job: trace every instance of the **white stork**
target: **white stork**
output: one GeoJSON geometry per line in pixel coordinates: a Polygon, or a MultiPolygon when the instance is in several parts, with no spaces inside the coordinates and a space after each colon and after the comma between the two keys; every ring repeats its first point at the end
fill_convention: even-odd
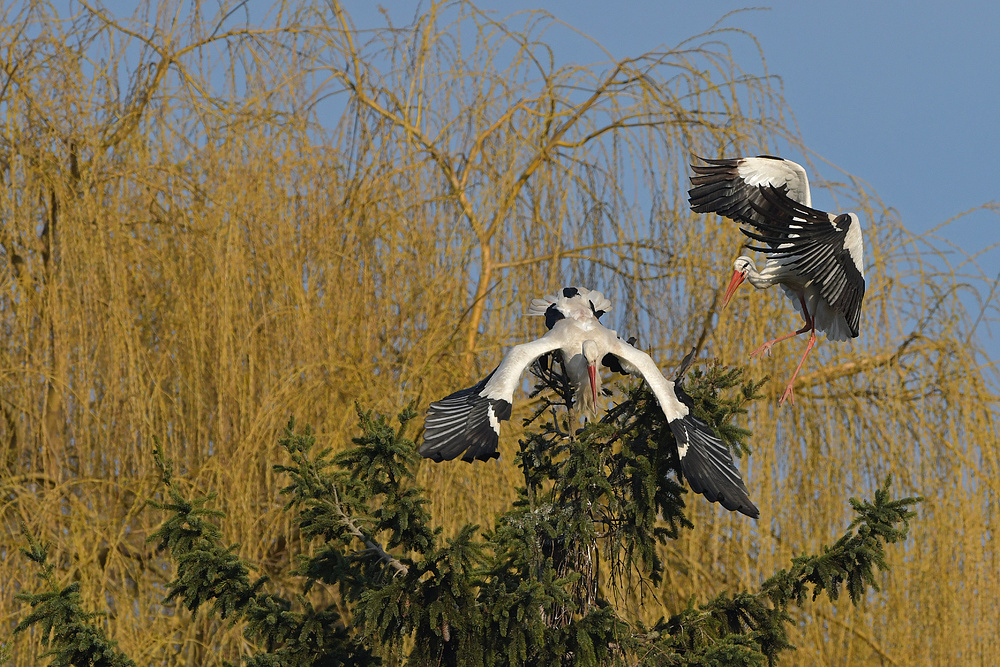
{"type": "Polygon", "coordinates": [[[560,349],[566,374],[576,388],[575,403],[588,413],[595,414],[601,381],[598,365],[603,364],[615,370],[641,375],[654,393],[676,440],[681,468],[692,489],[729,509],[757,519],[759,512],[750,499],[748,491],[727,447],[705,422],[694,416],[674,391],[674,384],[663,376],[652,359],[600,323],[598,318],[611,308],[611,303],[602,293],[581,287],[566,287],[558,295],[533,300],[528,314],[545,316],[549,331],[536,340],[513,347],[494,371],[474,386],[454,393],[430,405],[425,418],[424,440],[418,451],[421,455],[436,461],[451,460],[461,455],[464,461],[485,460],[498,457],[500,422],[510,419],[514,391],[519,386],[521,376],[534,360],[547,353],[560,349]]]}
{"type": "Polygon", "coordinates": [[[809,331],[810,335],[806,349],[779,402],[791,400],[794,380],[816,342],[816,330],[825,332],[829,340],[840,341],[858,337],[861,308],[865,290],[862,229],[858,216],[853,213],[832,214],[811,208],[811,198],[807,174],[799,164],[782,158],[766,156],[713,160],[701,158],[707,165],[694,165],[689,198],[692,210],[699,213],[717,213],[751,228],[741,227],[741,231],[752,240],[763,243],[768,247],[746,246],[752,250],[764,252],[768,258],[759,272],[752,258],[742,255],[734,261],[734,272],[724,296],[724,307],[744,280],[761,290],[778,283],[805,319],[805,325],[796,331],[767,342],[752,352],[751,357],[770,350],[775,343],[809,331]]]}

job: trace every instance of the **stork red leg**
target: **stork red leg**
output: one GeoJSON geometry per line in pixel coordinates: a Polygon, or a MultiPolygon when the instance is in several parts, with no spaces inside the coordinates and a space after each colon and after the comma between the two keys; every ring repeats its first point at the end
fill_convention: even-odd
{"type": "Polygon", "coordinates": [[[810,316],[804,300],[800,293],[799,296],[806,322],[804,326],[795,332],[785,335],[770,341],[766,342],[751,352],[749,356],[753,357],[763,353],[770,354],[770,350],[773,345],[779,342],[810,331],[814,331],[815,322],[813,317],[810,316]]]}
{"type": "Polygon", "coordinates": [[[794,402],[793,395],[793,383],[798,373],[801,369],[809,353],[815,344],[817,339],[814,328],[813,329],[808,342],[805,352],[802,357],[779,402],[779,406],[783,404],[786,399],[790,402],[794,402]]]}
{"type": "Polygon", "coordinates": [[[813,328],[809,322],[800,329],[796,331],[767,342],[763,344],[750,353],[750,357],[756,356],[762,353],[770,354],[770,349],[774,344],[809,331],[813,328]]]}

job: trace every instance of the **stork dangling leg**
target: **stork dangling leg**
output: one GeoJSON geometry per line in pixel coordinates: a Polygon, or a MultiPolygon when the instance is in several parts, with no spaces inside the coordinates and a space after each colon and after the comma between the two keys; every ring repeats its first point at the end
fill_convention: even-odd
{"type": "Polygon", "coordinates": [[[803,365],[809,353],[814,346],[817,340],[815,330],[813,328],[805,351],[796,369],[788,383],[779,401],[779,406],[783,404],[787,399],[790,403],[794,403],[793,392],[793,385],[796,377],[803,365]]]}
{"type": "Polygon", "coordinates": [[[808,313],[808,309],[804,301],[800,296],[800,301],[806,320],[805,325],[798,330],[764,343],[749,354],[751,358],[764,353],[770,355],[770,348],[777,343],[807,332],[812,332],[815,337],[815,318],[808,313]]]}

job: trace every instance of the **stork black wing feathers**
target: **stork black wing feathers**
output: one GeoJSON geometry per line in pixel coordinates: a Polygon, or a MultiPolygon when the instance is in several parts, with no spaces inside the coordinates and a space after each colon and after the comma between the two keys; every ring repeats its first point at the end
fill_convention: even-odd
{"type": "Polygon", "coordinates": [[[689,414],[683,418],[669,423],[678,445],[678,452],[684,452],[680,459],[681,469],[692,490],[704,496],[708,501],[720,503],[726,510],[737,511],[755,519],[759,518],[759,510],[750,499],[748,491],[728,449],[705,422],[689,414]]]}
{"type": "Polygon", "coordinates": [[[740,228],[748,238],[768,244],[770,248],[751,246],[747,248],[768,253],[771,258],[788,258],[787,264],[810,278],[830,307],[844,316],[854,338],[859,335],[860,314],[865,288],[865,280],[845,244],[845,238],[854,220],[847,214],[831,218],[828,214],[792,201],[778,188],[763,186],[758,189],[771,206],[766,211],[771,220],[753,224],[754,230],[740,228]]]}
{"type": "MultiPolygon", "coordinates": [[[[755,519],[759,518],[759,510],[751,500],[746,486],[728,448],[715,433],[709,425],[689,412],[685,417],[668,422],[676,442],[682,471],[692,490],[712,502],[719,502],[726,510],[737,511],[755,519]]],[[[691,409],[691,398],[678,386],[674,386],[678,399],[691,409]]]]}
{"type": "MultiPolygon", "coordinates": [[[[690,178],[692,187],[689,191],[689,200],[692,211],[699,213],[717,213],[738,222],[755,226],[767,222],[774,204],[766,199],[757,185],[750,185],[740,177],[738,169],[739,159],[714,159],[698,158],[709,164],[705,165],[690,165],[697,175],[690,178]]],[[[787,192],[787,187],[783,185],[779,188],[787,192]]],[[[779,245],[782,241],[775,241],[774,246],[779,245]]]]}
{"type": "Polygon", "coordinates": [[[493,375],[492,371],[487,377],[472,387],[461,390],[430,404],[425,420],[424,440],[418,451],[424,457],[436,461],[451,460],[464,453],[462,460],[469,462],[476,460],[487,460],[498,457],[499,422],[510,419],[512,405],[506,400],[490,398],[482,394],[487,383],[493,375]]]}

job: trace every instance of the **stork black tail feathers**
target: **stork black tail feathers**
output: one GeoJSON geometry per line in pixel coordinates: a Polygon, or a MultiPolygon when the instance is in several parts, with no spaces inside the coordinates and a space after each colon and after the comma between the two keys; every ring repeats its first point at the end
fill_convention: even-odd
{"type": "Polygon", "coordinates": [[[707,424],[690,413],[682,418],[668,422],[676,441],[682,471],[693,491],[703,495],[711,502],[718,502],[727,510],[736,511],[755,519],[759,518],[759,510],[750,499],[748,490],[728,448],[707,424]]]}

